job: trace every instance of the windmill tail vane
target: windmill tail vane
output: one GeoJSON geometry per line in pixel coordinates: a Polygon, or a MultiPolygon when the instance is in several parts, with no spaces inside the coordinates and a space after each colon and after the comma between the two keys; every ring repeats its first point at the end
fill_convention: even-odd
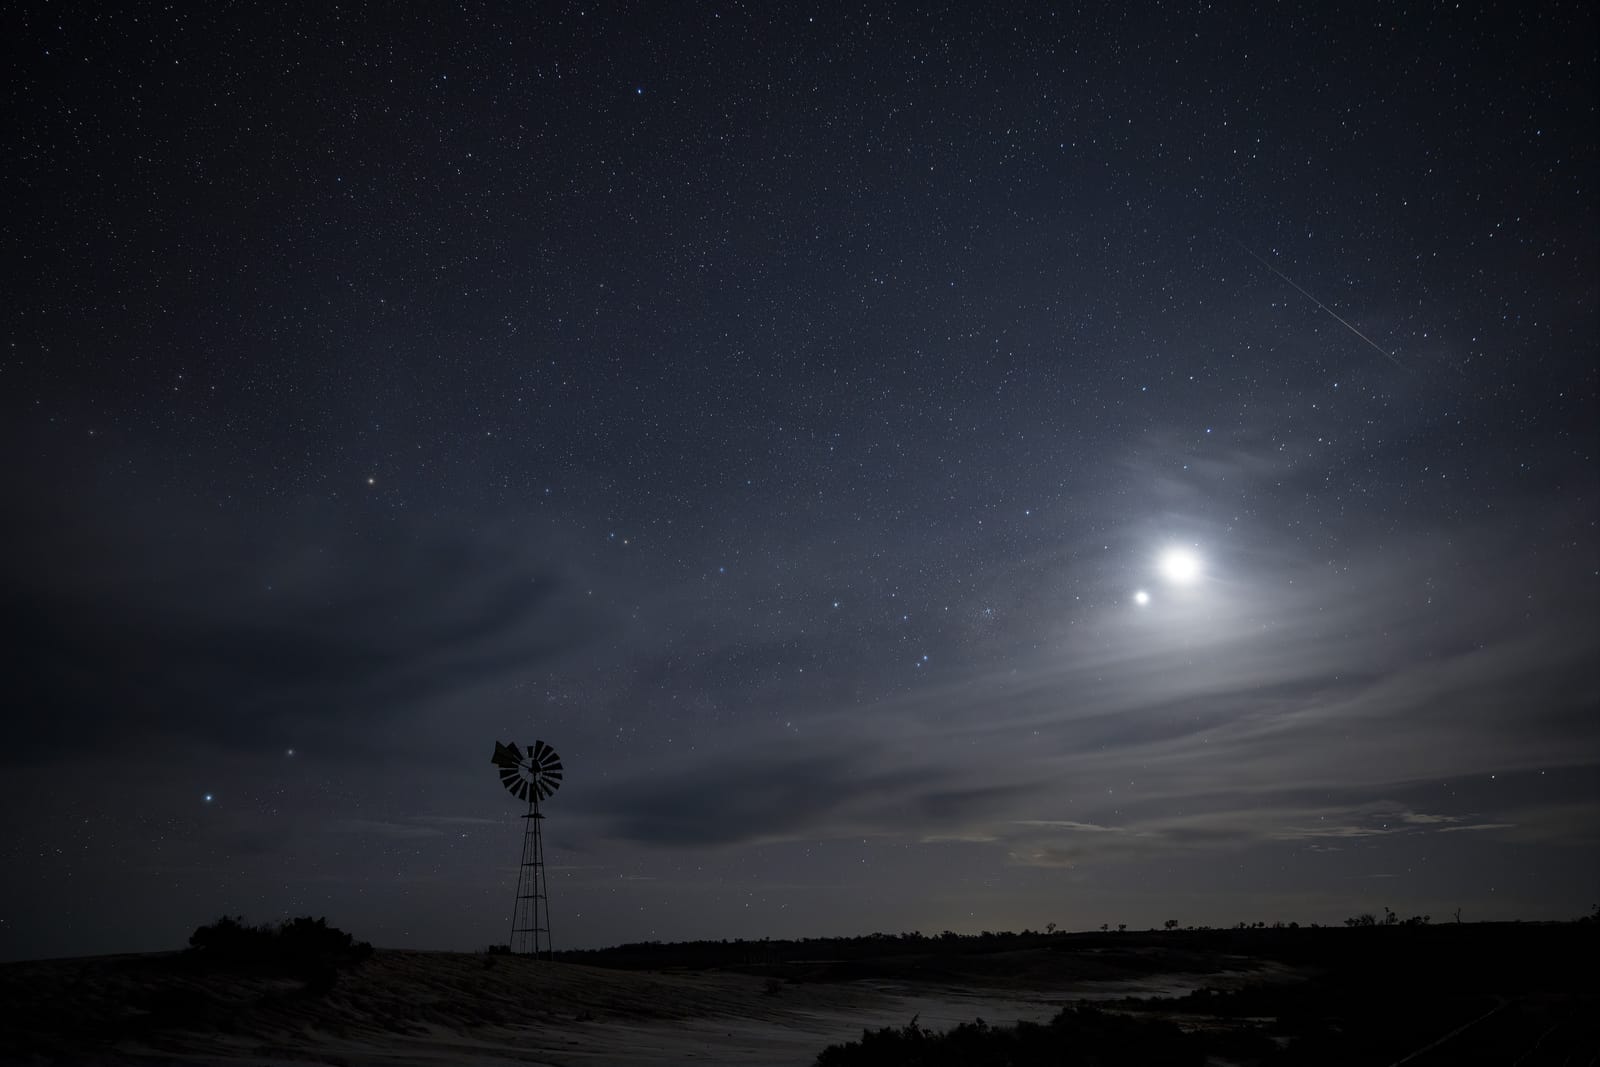
{"type": "Polygon", "coordinates": [[[536,957],[552,951],[542,832],[543,813],[539,811],[539,803],[553,795],[563,781],[563,765],[554,748],[537,739],[525,752],[516,745],[496,742],[491,762],[497,769],[503,786],[516,798],[527,802],[523,843],[511,928],[510,952],[536,957]]]}

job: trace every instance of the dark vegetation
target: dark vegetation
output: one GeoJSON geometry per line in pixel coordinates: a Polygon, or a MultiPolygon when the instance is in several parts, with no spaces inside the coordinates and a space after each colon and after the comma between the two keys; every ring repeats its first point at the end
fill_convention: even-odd
{"type": "Polygon", "coordinates": [[[1134,1018],[1089,1007],[1063,1009],[1049,1024],[1020,1023],[1010,1027],[991,1027],[980,1019],[940,1034],[921,1028],[914,1018],[906,1027],[864,1032],[861,1041],[828,1047],[817,1059],[817,1067],[854,1067],[858,1065],[916,1065],[920,1067],[978,1067],[989,1064],[1023,1067],[1081,1064],[1103,1067],[1202,1067],[1207,1057],[1199,1041],[1170,1022],[1134,1018]]]}
{"type": "Polygon", "coordinates": [[[970,982],[978,984],[1023,984],[1072,980],[1111,980],[1143,976],[1158,970],[1170,973],[1209,973],[1221,966],[1214,952],[1193,950],[1166,935],[1151,933],[1070,933],[1026,930],[963,935],[947,931],[939,935],[875,933],[858,937],[631,943],[604,949],[556,952],[556,960],[628,970],[728,970],[796,982],[828,982],[864,979],[970,982]],[[1153,966],[1153,954],[1160,954],[1160,963],[1153,966]]]}
{"type": "Polygon", "coordinates": [[[873,934],[854,937],[748,941],[644,942],[597,950],[556,952],[557,960],[628,970],[728,970],[794,983],[869,980],[965,984],[995,987],[1046,988],[1067,983],[1136,980],[1152,975],[1205,976],[1224,970],[1250,969],[1254,944],[1241,945],[1238,952],[1217,953],[1207,931],[1081,932],[1023,930],[1018,932],[873,934]]]}
{"type": "Polygon", "coordinates": [[[333,987],[340,971],[362,963],[373,954],[371,943],[355,941],[352,935],[328,924],[325,918],[300,917],[275,925],[247,925],[241,917],[223,916],[213,923],[198,927],[190,937],[188,956],[202,966],[287,974],[305,980],[308,993],[323,993],[333,987]]]}

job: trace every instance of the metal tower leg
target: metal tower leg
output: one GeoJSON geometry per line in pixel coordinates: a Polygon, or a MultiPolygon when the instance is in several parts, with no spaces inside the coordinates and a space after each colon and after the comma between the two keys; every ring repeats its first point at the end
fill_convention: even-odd
{"type": "Polygon", "coordinates": [[[554,950],[549,935],[548,897],[542,837],[543,816],[538,809],[537,792],[530,797],[517,885],[509,947],[511,952],[538,958],[541,952],[548,954],[554,950]]]}

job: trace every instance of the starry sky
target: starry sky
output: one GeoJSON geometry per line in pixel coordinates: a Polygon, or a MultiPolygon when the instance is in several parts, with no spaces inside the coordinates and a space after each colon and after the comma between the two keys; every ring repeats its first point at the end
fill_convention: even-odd
{"type": "Polygon", "coordinates": [[[22,6],[7,14],[0,589],[8,618],[6,737],[0,755],[0,959],[169,948],[224,911],[263,921],[314,913],[381,945],[472,949],[506,939],[522,822],[488,762],[495,740],[554,744],[568,777],[544,810],[557,947],[700,938],[1339,919],[1386,906],[1440,918],[1569,918],[1600,894],[1600,482],[1597,435],[1596,22],[1588,4],[1345,5],[601,4],[22,6]]]}

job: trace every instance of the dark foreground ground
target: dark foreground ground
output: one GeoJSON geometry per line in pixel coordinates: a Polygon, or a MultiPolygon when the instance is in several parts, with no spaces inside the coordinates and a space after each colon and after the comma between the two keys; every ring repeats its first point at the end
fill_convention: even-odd
{"type": "Polygon", "coordinates": [[[1600,924],[1582,923],[1012,935],[971,938],[879,937],[814,941],[632,946],[541,961],[478,954],[383,951],[329,972],[222,966],[177,954],[0,964],[0,1063],[139,1064],[601,1064],[622,1063],[913,1064],[1291,1065],[1600,1064],[1600,924]]]}
{"type": "Polygon", "coordinates": [[[813,944],[630,946],[585,955],[594,962],[625,966],[679,962],[744,969],[794,983],[874,980],[1069,989],[1165,976],[1167,983],[1200,987],[1177,996],[1086,998],[1045,1025],[1007,1027],[992,1020],[940,1035],[919,1024],[869,1031],[856,1041],[831,1046],[823,1064],[1074,1063],[1291,1065],[1600,1064],[1600,923],[1466,924],[1216,930],[959,938],[879,937],[813,944]]]}

